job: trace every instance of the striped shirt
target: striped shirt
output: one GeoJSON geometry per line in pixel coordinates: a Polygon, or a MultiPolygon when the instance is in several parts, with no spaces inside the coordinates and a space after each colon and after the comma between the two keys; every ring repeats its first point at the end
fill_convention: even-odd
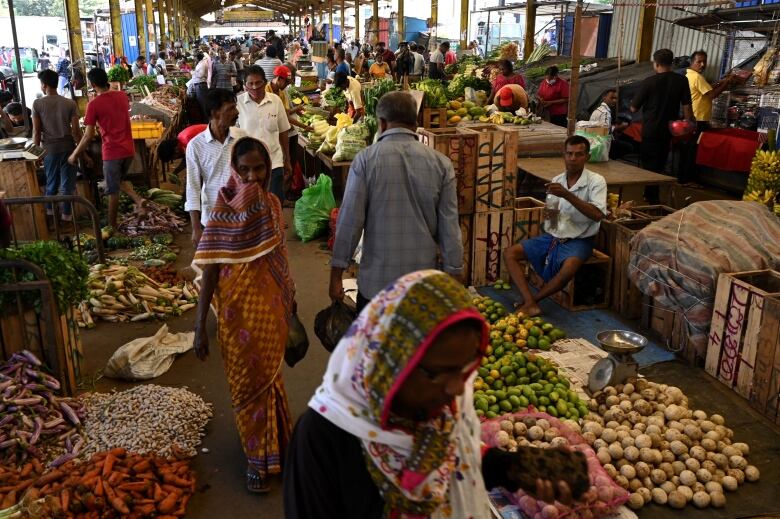
{"type": "Polygon", "coordinates": [[[205,226],[209,220],[210,210],[216,203],[219,190],[226,184],[230,176],[230,153],[233,142],[245,134],[239,128],[231,128],[228,136],[224,142],[219,142],[212,134],[208,125],[205,130],[192,139],[187,146],[186,153],[187,176],[186,183],[186,196],[185,211],[201,211],[201,223],[205,226]]]}
{"type": "Polygon", "coordinates": [[[237,73],[235,65],[231,60],[224,63],[220,60],[216,60],[213,65],[212,82],[212,88],[226,89],[232,91],[233,89],[233,85],[231,79],[235,77],[237,73]]]}
{"type": "Polygon", "coordinates": [[[422,269],[437,268],[437,251],[441,252],[442,268],[447,273],[460,274],[463,268],[463,247],[459,222],[455,175],[451,162],[442,154],[418,142],[416,134],[409,130],[398,128],[385,131],[377,143],[360,152],[352,162],[339,215],[331,266],[346,269],[363,233],[363,249],[358,278],[359,291],[362,296],[370,299],[390,283],[405,274],[422,269]]]}
{"type": "Polygon", "coordinates": [[[282,61],[276,58],[263,57],[255,62],[255,64],[261,67],[264,71],[265,75],[265,79],[269,82],[274,79],[274,71],[276,67],[282,65],[282,61]]]}

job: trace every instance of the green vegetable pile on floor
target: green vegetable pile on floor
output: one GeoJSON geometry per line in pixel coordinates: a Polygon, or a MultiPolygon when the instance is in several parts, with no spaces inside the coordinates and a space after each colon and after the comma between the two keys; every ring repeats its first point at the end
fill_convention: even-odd
{"type": "Polygon", "coordinates": [[[427,79],[419,82],[415,85],[415,89],[424,92],[425,94],[423,101],[423,105],[428,108],[437,108],[446,107],[448,102],[446,91],[441,81],[434,79],[427,79]]]}
{"type": "MultiPolygon", "coordinates": [[[[9,260],[23,259],[35,264],[43,270],[51,284],[58,307],[61,313],[65,313],[69,308],[77,304],[88,296],[87,282],[89,274],[89,266],[79,253],[66,249],[56,242],[42,241],[22,245],[18,248],[9,248],[0,250],[0,259],[9,260]]],[[[32,281],[36,279],[32,273],[26,273],[14,280],[14,272],[10,269],[0,269],[0,284],[12,283],[22,281],[32,281]]],[[[40,306],[40,295],[38,291],[24,293],[23,298],[24,303],[35,305],[38,310],[40,306]]],[[[0,306],[15,303],[15,298],[8,293],[0,293],[0,306]]]]}
{"type": "Polygon", "coordinates": [[[160,266],[166,263],[175,261],[177,256],[167,245],[159,243],[154,243],[150,244],[145,244],[138,247],[133,250],[128,257],[130,260],[144,260],[148,262],[151,260],[159,260],[147,264],[147,266],[160,266]]]}
{"type": "Polygon", "coordinates": [[[182,204],[183,198],[182,196],[172,191],[158,188],[150,188],[146,194],[146,198],[156,203],[167,206],[173,209],[177,209],[182,204]]]}

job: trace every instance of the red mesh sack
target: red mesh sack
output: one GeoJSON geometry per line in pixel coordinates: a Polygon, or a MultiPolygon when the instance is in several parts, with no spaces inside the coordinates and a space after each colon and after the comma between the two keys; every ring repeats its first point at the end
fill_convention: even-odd
{"type": "MultiPolygon", "coordinates": [[[[514,504],[530,519],[557,519],[572,518],[593,519],[607,515],[629,499],[629,493],[615,482],[607,473],[599,461],[595,452],[583,437],[556,418],[544,413],[529,410],[528,412],[506,415],[482,423],[482,442],[488,446],[508,450],[506,445],[499,446],[498,434],[502,429],[501,425],[503,420],[524,423],[528,429],[540,419],[546,420],[552,428],[556,428],[559,432],[558,437],[566,440],[552,440],[571,450],[583,452],[587,460],[588,476],[591,486],[581,499],[570,506],[557,502],[553,503],[546,503],[537,499],[522,490],[512,493],[505,491],[507,498],[514,504]]],[[[510,435],[510,438],[514,438],[514,433],[510,435]]],[[[525,438],[529,440],[527,432],[525,438]]]]}

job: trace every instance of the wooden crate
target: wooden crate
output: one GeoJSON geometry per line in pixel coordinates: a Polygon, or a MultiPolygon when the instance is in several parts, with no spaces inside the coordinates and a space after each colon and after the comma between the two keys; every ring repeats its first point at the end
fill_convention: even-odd
{"type": "Polygon", "coordinates": [[[545,203],[532,197],[520,197],[514,199],[513,237],[512,238],[513,243],[518,243],[524,240],[539,236],[543,231],[542,226],[544,219],[543,211],[545,207],[545,203]]]}
{"type": "Polygon", "coordinates": [[[493,283],[499,279],[507,279],[507,270],[502,257],[503,250],[510,246],[512,242],[513,210],[509,209],[478,213],[474,215],[472,250],[473,256],[471,268],[473,286],[483,286],[493,283]]]}
{"type": "Polygon", "coordinates": [[[459,218],[459,222],[461,231],[464,255],[463,256],[463,278],[465,286],[472,286],[472,262],[473,226],[473,215],[461,215],[459,218]]]}
{"type": "Polygon", "coordinates": [[[758,335],[753,384],[750,399],[751,405],[775,423],[780,425],[780,297],[766,297],[764,301],[763,322],[758,335]]]}
{"type": "MultiPolygon", "coordinates": [[[[577,311],[606,308],[609,306],[612,261],[609,256],[595,249],[591,257],[576,274],[574,279],[569,282],[563,290],[550,297],[562,307],[570,311],[577,311]]],[[[531,285],[538,289],[544,284],[541,276],[529,267],[529,281],[531,285]]]]}
{"type": "Polygon", "coordinates": [[[633,218],[661,218],[677,211],[678,210],[665,205],[648,205],[644,206],[635,206],[630,209],[633,218]]]}
{"type": "Polygon", "coordinates": [[[662,345],[692,365],[703,366],[706,349],[706,333],[692,334],[691,329],[683,312],[676,309],[668,308],[654,301],[651,297],[642,295],[641,307],[640,328],[646,333],[656,339],[658,343],[662,345]]]}
{"type": "MultiPolygon", "coordinates": [[[[35,161],[27,160],[0,161],[0,191],[4,192],[4,198],[30,197],[42,195],[37,178],[35,161]]],[[[10,208],[13,219],[13,231],[17,240],[24,241],[47,240],[48,235],[44,205],[38,204],[26,204],[10,208]]]]}
{"type": "Polygon", "coordinates": [[[477,136],[472,132],[467,132],[458,128],[418,129],[419,141],[437,150],[449,158],[452,162],[456,177],[459,215],[469,215],[474,213],[475,201],[476,168],[477,158],[477,136]]]}
{"type": "Polygon", "coordinates": [[[764,303],[767,298],[780,296],[780,272],[769,270],[762,270],[719,275],[704,369],[710,374],[745,398],[749,398],[751,393],[758,343],[758,335],[763,325],[764,317],[764,303]]]}
{"type": "Polygon", "coordinates": [[[505,128],[518,134],[519,138],[517,152],[517,156],[522,158],[539,157],[562,157],[564,150],[564,143],[567,137],[567,129],[546,122],[540,124],[524,125],[512,125],[505,128]]]}
{"type": "Polygon", "coordinates": [[[649,219],[634,219],[619,221],[610,226],[612,242],[609,246],[609,254],[613,259],[612,295],[611,297],[613,309],[626,319],[640,319],[642,308],[642,294],[636,286],[629,279],[628,270],[630,255],[630,242],[639,231],[655,220],[649,219]]]}
{"type": "Polygon", "coordinates": [[[517,192],[517,153],[518,137],[517,133],[492,124],[483,124],[466,126],[464,131],[472,132],[477,135],[476,196],[475,212],[483,212],[506,208],[512,208],[517,192]]]}
{"type": "Polygon", "coordinates": [[[422,108],[421,113],[420,125],[425,129],[436,128],[445,128],[448,126],[447,107],[441,108],[422,108]]]}

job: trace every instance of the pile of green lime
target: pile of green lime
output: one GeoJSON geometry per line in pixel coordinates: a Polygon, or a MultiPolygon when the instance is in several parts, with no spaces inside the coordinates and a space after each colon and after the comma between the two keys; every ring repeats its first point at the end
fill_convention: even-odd
{"type": "Polygon", "coordinates": [[[495,418],[505,413],[526,411],[530,404],[540,411],[562,419],[577,420],[588,413],[587,406],[570,387],[570,382],[558,372],[558,368],[547,360],[538,355],[516,351],[512,353],[505,352],[499,357],[492,354],[484,357],[474,384],[474,405],[478,416],[490,419],[495,418]]]}
{"type": "Polygon", "coordinates": [[[508,281],[498,279],[500,280],[496,281],[493,285],[493,288],[497,290],[508,290],[512,289],[508,281]]]}
{"type": "Polygon", "coordinates": [[[472,299],[472,303],[489,323],[493,324],[501,318],[507,315],[507,310],[502,304],[488,297],[480,296],[472,299]]]}

